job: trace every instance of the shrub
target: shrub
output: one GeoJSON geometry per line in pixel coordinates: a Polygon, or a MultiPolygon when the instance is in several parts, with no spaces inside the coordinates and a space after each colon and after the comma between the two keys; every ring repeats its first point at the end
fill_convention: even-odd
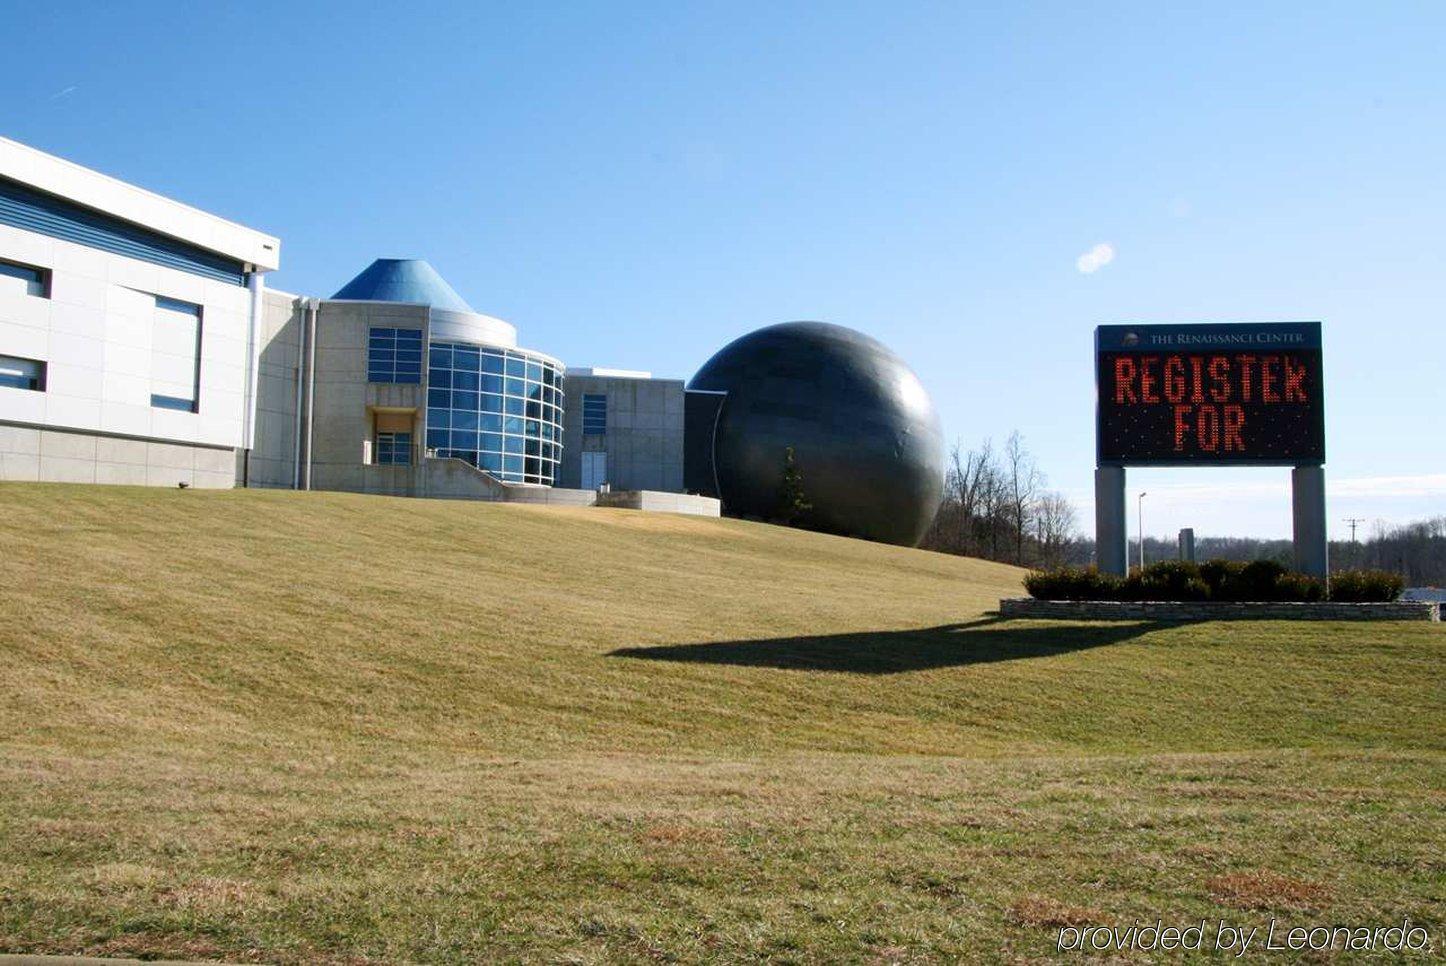
{"type": "Polygon", "coordinates": [[[1396,600],[1404,588],[1404,579],[1400,574],[1378,570],[1344,570],[1331,575],[1329,585],[1331,600],[1345,602],[1387,602],[1396,600]]]}
{"type": "Polygon", "coordinates": [[[1209,599],[1209,588],[1201,577],[1199,566],[1190,561],[1167,560],[1151,564],[1133,574],[1136,580],[1127,582],[1127,588],[1135,595],[1130,599],[1145,600],[1201,601],[1209,599]]]}
{"type": "Polygon", "coordinates": [[[1026,589],[1034,598],[1048,600],[1117,600],[1121,578],[1099,572],[1096,567],[1076,567],[1064,566],[1050,570],[1034,571],[1025,576],[1024,584],[1026,589]]]}
{"type": "Polygon", "coordinates": [[[1288,572],[1286,567],[1274,560],[1254,560],[1244,565],[1237,578],[1230,586],[1231,596],[1226,599],[1237,601],[1273,601],[1283,599],[1280,578],[1288,572]]]}
{"type": "Polygon", "coordinates": [[[1283,601],[1316,602],[1325,601],[1327,593],[1327,583],[1322,579],[1295,572],[1288,572],[1280,575],[1276,581],[1274,599],[1283,601]]]}
{"type": "Polygon", "coordinates": [[[1094,567],[1063,567],[1030,573],[1024,580],[1027,591],[1036,599],[1143,601],[1320,602],[1329,599],[1350,602],[1395,601],[1405,585],[1400,575],[1382,571],[1341,571],[1326,581],[1289,570],[1276,561],[1262,560],[1243,563],[1212,559],[1201,565],[1183,561],[1163,561],[1133,570],[1125,579],[1101,573],[1094,567]]]}
{"type": "Polygon", "coordinates": [[[1242,573],[1246,565],[1244,562],[1213,559],[1199,565],[1200,576],[1209,589],[1211,598],[1216,600],[1230,601],[1240,599],[1235,596],[1238,591],[1242,573]]]}
{"type": "Polygon", "coordinates": [[[785,449],[782,478],[778,498],[778,520],[784,525],[796,527],[805,527],[811,515],[813,508],[806,498],[803,487],[803,478],[796,461],[794,448],[790,446],[785,449]]]}

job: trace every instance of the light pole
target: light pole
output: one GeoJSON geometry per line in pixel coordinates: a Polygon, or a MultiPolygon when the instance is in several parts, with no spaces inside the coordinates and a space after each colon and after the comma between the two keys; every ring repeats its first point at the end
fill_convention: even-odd
{"type": "Polygon", "coordinates": [[[1145,564],[1145,546],[1144,542],[1145,538],[1143,527],[1143,501],[1147,494],[1143,490],[1138,497],[1138,509],[1137,513],[1138,525],[1139,553],[1139,566],[1142,571],[1145,564]]]}

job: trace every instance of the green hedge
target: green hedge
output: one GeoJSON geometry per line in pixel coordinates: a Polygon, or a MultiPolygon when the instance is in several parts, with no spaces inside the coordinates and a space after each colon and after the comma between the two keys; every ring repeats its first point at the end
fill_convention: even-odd
{"type": "Polygon", "coordinates": [[[1024,582],[1027,590],[1034,598],[1051,600],[1164,601],[1210,601],[1251,602],[1258,601],[1311,602],[1329,600],[1349,602],[1380,602],[1396,600],[1405,585],[1400,575],[1382,571],[1340,571],[1326,581],[1289,570],[1274,561],[1263,560],[1246,563],[1213,559],[1199,565],[1183,561],[1163,561],[1132,570],[1126,578],[1100,573],[1095,567],[1066,567],[1029,573],[1024,582]]]}
{"type": "Polygon", "coordinates": [[[1350,570],[1332,574],[1330,584],[1330,596],[1332,600],[1347,602],[1368,602],[1389,601],[1397,599],[1404,589],[1405,581],[1401,575],[1393,572],[1378,570],[1350,570]]]}

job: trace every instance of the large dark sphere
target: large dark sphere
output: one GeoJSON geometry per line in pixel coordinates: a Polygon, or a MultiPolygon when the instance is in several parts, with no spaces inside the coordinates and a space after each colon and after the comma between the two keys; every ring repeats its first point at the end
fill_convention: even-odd
{"type": "Polygon", "coordinates": [[[717,485],[726,513],[770,519],[778,517],[787,448],[793,447],[804,499],[813,506],[808,525],[827,531],[907,546],[917,545],[931,523],[939,505],[943,479],[943,442],[939,418],[921,382],[900,357],[875,339],[846,327],[820,322],[790,322],[759,329],[728,344],[703,365],[688,385],[689,390],[724,391],[728,393],[717,418],[713,450],[717,485]]]}

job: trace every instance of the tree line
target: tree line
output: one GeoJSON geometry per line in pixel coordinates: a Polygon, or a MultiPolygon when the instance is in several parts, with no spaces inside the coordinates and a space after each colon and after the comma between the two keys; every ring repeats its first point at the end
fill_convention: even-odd
{"type": "MultiPolygon", "coordinates": [[[[1359,540],[1331,540],[1329,544],[1329,563],[1332,571],[1351,569],[1379,569],[1401,574],[1408,586],[1446,586],[1446,515],[1421,521],[1393,526],[1377,520],[1367,536],[1359,540]]],[[[1196,537],[1196,560],[1221,559],[1239,561],[1269,559],[1290,566],[1294,560],[1292,540],[1242,537],[1196,537]]],[[[1146,561],[1178,558],[1177,542],[1147,536],[1145,543],[1146,561]]],[[[1078,543],[1078,563],[1093,562],[1094,541],[1082,538],[1078,543]]],[[[1130,561],[1138,561],[1139,544],[1137,539],[1130,542],[1130,561]]]]}
{"type": "MultiPolygon", "coordinates": [[[[950,449],[940,510],[921,544],[922,548],[1039,568],[1096,563],[1094,541],[1080,532],[1077,510],[1063,494],[1047,489],[1047,478],[1025,447],[1022,435],[1015,431],[997,450],[990,439],[966,451],[958,442],[950,449]]],[[[1380,569],[1402,574],[1408,586],[1446,586],[1446,516],[1395,526],[1378,521],[1362,541],[1332,540],[1329,547],[1331,569],[1380,569]]],[[[1252,560],[1269,559],[1289,566],[1293,559],[1292,541],[1285,539],[1196,536],[1196,559],[1252,560]]],[[[1146,561],[1178,558],[1176,541],[1145,537],[1146,561]]],[[[1139,560],[1139,539],[1130,541],[1130,562],[1139,560]]]]}

